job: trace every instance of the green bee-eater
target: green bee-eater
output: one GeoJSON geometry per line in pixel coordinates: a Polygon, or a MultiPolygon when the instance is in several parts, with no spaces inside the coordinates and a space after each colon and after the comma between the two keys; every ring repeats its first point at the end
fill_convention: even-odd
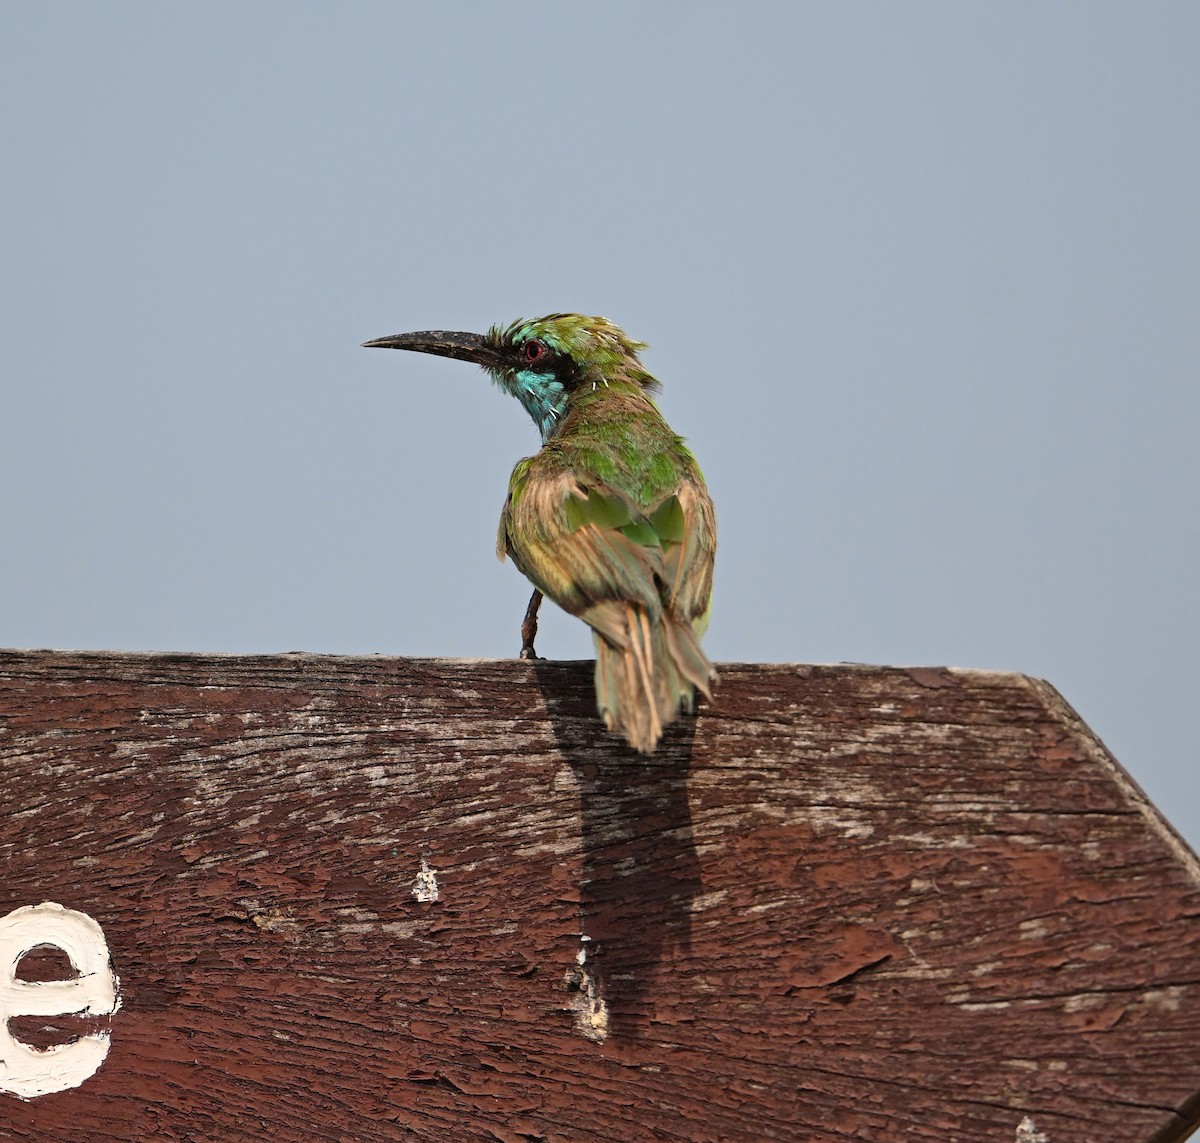
{"type": "Polygon", "coordinates": [[[691,709],[696,688],[708,696],[715,673],[699,642],[708,618],[716,537],[715,514],[701,472],[682,439],[667,426],[651,396],[660,385],[642,366],[637,353],[645,348],[603,317],[555,314],[478,334],[441,331],[407,333],[366,342],[366,346],[412,350],[475,362],[528,411],[543,436],[540,452],[519,462],[513,471],[499,527],[498,556],[508,555],[536,588],[522,627],[522,657],[533,658],[537,608],[543,594],[591,626],[597,653],[595,683],[599,711],[609,729],[622,733],[634,749],[649,754],[684,705],[691,709]]]}

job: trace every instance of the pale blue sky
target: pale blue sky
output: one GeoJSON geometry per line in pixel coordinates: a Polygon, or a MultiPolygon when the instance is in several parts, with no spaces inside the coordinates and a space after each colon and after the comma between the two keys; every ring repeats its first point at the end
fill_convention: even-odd
{"type": "MultiPolygon", "coordinates": [[[[365,338],[430,327],[470,329],[560,309],[603,313],[646,341],[668,420],[689,438],[709,478],[721,522],[716,608],[707,646],[716,660],[857,661],[1015,669],[1050,679],[1195,845],[1200,836],[1193,712],[1200,687],[1200,384],[1200,6],[1193,3],[611,3],[108,3],[0,6],[0,242],[5,414],[0,424],[1,646],[502,656],[515,654],[527,584],[492,555],[496,521],[511,463],[537,445],[526,415],[468,365],[357,348],[365,338]]],[[[546,618],[540,650],[555,657],[590,657],[590,638],[574,619],[546,618]]]]}

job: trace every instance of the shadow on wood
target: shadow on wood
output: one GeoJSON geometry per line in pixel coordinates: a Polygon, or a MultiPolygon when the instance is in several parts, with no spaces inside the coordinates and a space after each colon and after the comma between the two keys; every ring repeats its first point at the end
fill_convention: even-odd
{"type": "Polygon", "coordinates": [[[691,909],[701,887],[687,793],[696,720],[686,716],[668,729],[654,756],[641,756],[605,730],[597,718],[591,664],[562,664],[538,660],[532,664],[559,752],[577,774],[580,792],[581,860],[580,897],[583,958],[576,986],[588,1001],[581,1026],[592,1035],[637,1038],[653,1012],[644,999],[663,971],[664,951],[673,962],[690,956],[691,909]]]}

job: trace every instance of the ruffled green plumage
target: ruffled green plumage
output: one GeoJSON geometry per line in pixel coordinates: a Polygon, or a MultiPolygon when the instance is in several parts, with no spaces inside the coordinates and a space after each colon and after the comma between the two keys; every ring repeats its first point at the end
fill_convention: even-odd
{"type": "Polygon", "coordinates": [[[715,672],[698,644],[710,602],[716,519],[699,469],[680,437],[667,426],[647,391],[658,386],[636,359],[637,344],[605,322],[599,331],[603,352],[578,350],[594,320],[571,315],[510,326],[503,336],[537,336],[552,344],[573,345],[581,378],[571,392],[563,416],[539,453],[515,466],[500,527],[499,547],[541,591],[592,626],[597,649],[596,684],[598,706],[607,726],[624,734],[636,749],[649,753],[681,708],[691,708],[696,688],[707,694],[715,672]],[[569,323],[561,337],[555,323],[569,323]]]}
{"type": "Polygon", "coordinates": [[[537,588],[522,626],[522,656],[532,656],[540,592],[591,626],[597,651],[595,682],[599,710],[608,727],[624,735],[635,749],[649,753],[683,707],[691,708],[697,688],[707,695],[716,673],[698,643],[709,614],[716,535],[714,510],[697,464],[681,438],[667,426],[651,396],[660,387],[637,357],[643,346],[606,319],[575,314],[556,314],[492,328],[486,335],[438,330],[393,335],[363,343],[368,347],[403,349],[475,362],[526,409],[542,434],[542,450],[515,466],[499,528],[498,554],[509,555],[537,588]]]}

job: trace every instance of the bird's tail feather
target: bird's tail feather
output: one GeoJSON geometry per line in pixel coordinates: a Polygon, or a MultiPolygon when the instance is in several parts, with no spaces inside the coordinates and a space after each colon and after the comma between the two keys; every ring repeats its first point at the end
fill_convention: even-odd
{"type": "Polygon", "coordinates": [[[710,682],[716,678],[715,670],[701,648],[691,625],[665,612],[653,620],[642,605],[624,602],[619,604],[608,603],[604,624],[593,632],[597,655],[594,679],[599,710],[608,728],[622,734],[634,749],[647,754],[653,751],[664,731],[684,707],[691,711],[697,688],[711,699],[710,682]],[[610,611],[614,606],[621,609],[620,619],[610,611]]]}

